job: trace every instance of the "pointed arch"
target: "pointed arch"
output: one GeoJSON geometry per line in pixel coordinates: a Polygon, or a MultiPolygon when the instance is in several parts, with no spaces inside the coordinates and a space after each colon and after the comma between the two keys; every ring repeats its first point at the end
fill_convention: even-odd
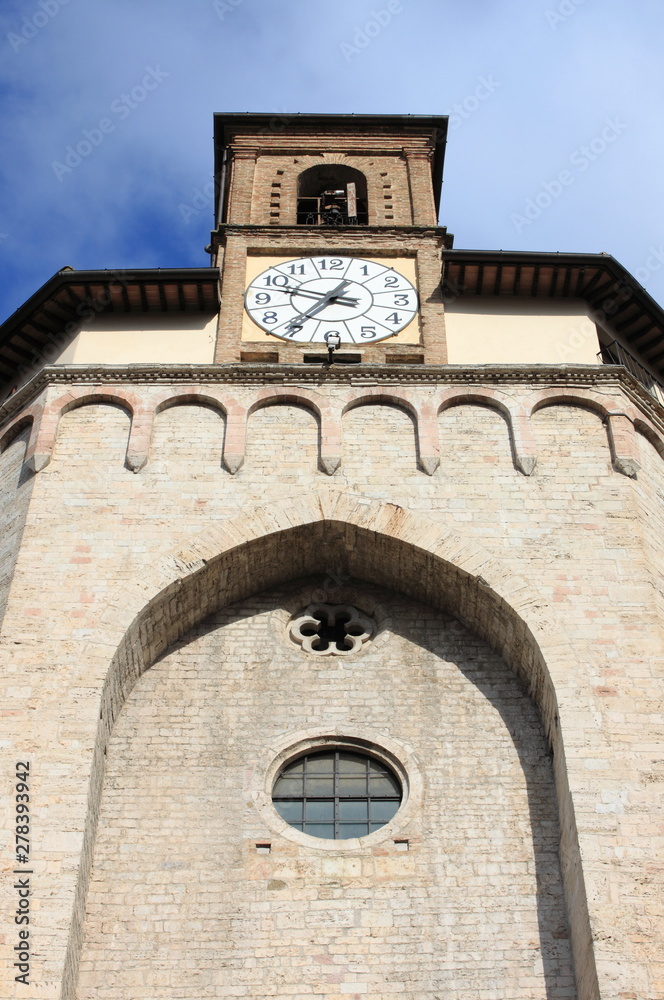
{"type": "Polygon", "coordinates": [[[99,726],[91,774],[88,811],[62,997],[73,1000],[85,908],[104,773],[104,754],[116,717],[138,678],[175,642],[211,613],[257,591],[333,567],[354,576],[389,587],[454,615],[488,642],[517,674],[538,709],[552,751],[561,829],[561,862],[575,964],[584,973],[579,979],[579,1000],[590,1000],[597,995],[597,982],[581,862],[567,771],[554,677],[562,682],[574,669],[574,656],[562,628],[551,627],[556,615],[531,583],[511,574],[501,562],[476,543],[414,511],[354,494],[323,490],[254,509],[206,530],[187,547],[177,549],[110,601],[100,623],[102,635],[99,652],[100,673],[105,673],[99,726]],[[116,648],[110,666],[104,650],[116,648]]]}

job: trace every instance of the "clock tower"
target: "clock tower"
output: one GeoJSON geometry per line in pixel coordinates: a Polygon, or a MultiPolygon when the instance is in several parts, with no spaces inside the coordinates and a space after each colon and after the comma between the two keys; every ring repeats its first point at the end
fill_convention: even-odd
{"type": "Polygon", "coordinates": [[[300,115],[284,119],[266,115],[214,115],[217,176],[216,226],[210,248],[215,262],[223,271],[216,361],[318,362],[324,359],[328,334],[338,334],[340,345],[335,361],[351,363],[443,363],[447,360],[440,284],[441,250],[452,248],[452,237],[437,224],[447,127],[445,117],[300,115]]]}

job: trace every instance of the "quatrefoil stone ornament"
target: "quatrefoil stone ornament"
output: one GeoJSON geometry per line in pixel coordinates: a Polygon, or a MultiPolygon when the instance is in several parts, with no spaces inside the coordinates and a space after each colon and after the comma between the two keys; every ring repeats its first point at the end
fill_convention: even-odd
{"type": "Polygon", "coordinates": [[[357,652],[375,633],[375,623],[367,616],[354,607],[345,605],[312,604],[297,615],[291,622],[289,628],[289,637],[305,651],[320,656],[345,656],[357,652]]]}

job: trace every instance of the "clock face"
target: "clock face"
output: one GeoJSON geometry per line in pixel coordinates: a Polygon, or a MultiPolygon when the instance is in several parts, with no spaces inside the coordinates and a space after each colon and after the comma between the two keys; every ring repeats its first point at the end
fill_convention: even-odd
{"type": "Polygon", "coordinates": [[[357,258],[326,255],[295,259],[271,266],[252,280],[246,291],[245,307],[252,320],[265,331],[292,342],[325,342],[329,334],[338,332],[342,343],[372,343],[397,334],[413,320],[418,308],[418,295],[412,283],[396,270],[376,262],[357,258]]]}

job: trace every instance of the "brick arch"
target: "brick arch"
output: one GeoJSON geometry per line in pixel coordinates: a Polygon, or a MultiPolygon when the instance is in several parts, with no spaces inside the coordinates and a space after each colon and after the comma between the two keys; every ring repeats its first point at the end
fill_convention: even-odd
{"type": "Polygon", "coordinates": [[[491,390],[460,390],[450,389],[445,392],[437,407],[437,416],[449,408],[461,405],[475,405],[494,410],[505,420],[508,439],[515,468],[528,477],[534,470],[537,460],[536,450],[530,422],[530,416],[522,407],[505,401],[500,394],[491,390]]]}
{"type": "MultiPolygon", "coordinates": [[[[130,419],[132,427],[137,413],[141,411],[142,405],[138,396],[120,387],[109,389],[80,387],[69,392],[53,401],[45,407],[29,445],[26,455],[26,462],[33,472],[40,472],[50,462],[57,437],[60,420],[67,413],[85,405],[118,405],[126,412],[130,419]]],[[[129,456],[130,444],[126,455],[129,456]]]]}
{"type": "Polygon", "coordinates": [[[177,390],[170,389],[165,391],[139,410],[133,420],[127,456],[127,464],[136,472],[143,468],[148,459],[154,424],[157,414],[174,407],[191,405],[206,406],[215,410],[226,420],[226,429],[223,448],[224,464],[230,472],[236,470],[228,465],[233,462],[228,453],[235,447],[234,441],[238,427],[242,429],[246,420],[246,409],[233,398],[213,389],[193,387],[182,388],[177,390]]]}
{"type": "Polygon", "coordinates": [[[437,413],[439,414],[447,409],[464,404],[483,406],[497,411],[504,417],[509,427],[510,419],[510,409],[503,400],[489,391],[452,391],[446,394],[438,406],[437,413]]]}
{"type": "Polygon", "coordinates": [[[111,389],[97,389],[91,392],[84,392],[72,398],[68,395],[57,400],[51,405],[60,417],[73,410],[88,405],[98,405],[111,404],[119,406],[126,411],[129,417],[133,417],[136,411],[140,406],[140,402],[135,394],[127,392],[119,388],[111,389]]]}
{"type": "MultiPolygon", "coordinates": [[[[337,491],[321,491],[261,507],[203,531],[188,547],[173,551],[110,601],[100,621],[103,637],[96,651],[89,647],[102,679],[101,712],[91,774],[88,812],[62,994],[64,1000],[74,1000],[82,929],[103,782],[105,750],[118,713],[139,677],[175,642],[211,613],[256,592],[304,575],[339,568],[353,576],[393,588],[417,600],[452,613],[500,653],[519,678],[538,709],[552,751],[561,829],[561,861],[574,958],[578,972],[579,1000],[591,1000],[599,994],[572,799],[569,788],[555,679],[562,681],[575,669],[574,655],[553,610],[532,584],[511,574],[500,561],[473,542],[417,513],[395,505],[337,491]],[[109,666],[106,650],[117,649],[109,666]]],[[[576,707],[571,694],[563,716],[576,707]]]]}
{"type": "MultiPolygon", "coordinates": [[[[395,180],[390,169],[392,165],[390,158],[382,158],[377,156],[357,155],[334,151],[321,154],[308,153],[299,155],[296,162],[279,160],[281,172],[272,170],[262,175],[259,200],[263,210],[255,209],[255,221],[270,222],[274,224],[295,224],[299,177],[309,168],[319,166],[337,166],[352,167],[366,177],[369,225],[377,224],[384,220],[384,199],[383,183],[386,179],[392,186],[389,193],[395,198],[397,194],[395,180]],[[273,181],[280,183],[279,209],[270,205],[273,181]],[[269,212],[279,212],[273,217],[269,212]]],[[[411,221],[409,210],[407,221],[411,221]]]]}
{"type": "Polygon", "coordinates": [[[343,415],[352,409],[362,406],[377,405],[388,405],[395,406],[409,414],[417,422],[418,415],[416,406],[405,393],[386,391],[380,389],[363,392],[348,399],[342,410],[343,415]]]}
{"type": "Polygon", "coordinates": [[[664,436],[660,433],[648,422],[636,416],[634,423],[634,427],[637,434],[647,439],[662,458],[664,459],[664,436]]]}
{"type": "Polygon", "coordinates": [[[323,408],[308,392],[283,390],[265,390],[257,394],[253,401],[249,405],[247,409],[247,417],[265,407],[281,405],[294,405],[302,407],[312,412],[320,422],[323,408]]]}
{"type": "Polygon", "coordinates": [[[440,463],[440,453],[437,427],[431,418],[430,408],[425,404],[415,405],[406,393],[387,391],[380,389],[373,389],[349,397],[341,410],[340,419],[351,410],[363,407],[386,405],[396,408],[407,415],[412,419],[415,438],[416,461],[420,469],[431,476],[440,463]]]}
{"type": "Polygon", "coordinates": [[[213,411],[221,423],[222,455],[225,447],[226,429],[228,424],[229,412],[233,413],[237,408],[237,404],[232,398],[224,399],[221,394],[213,390],[186,387],[162,393],[143,408],[133,421],[127,455],[127,464],[136,472],[143,468],[148,460],[153,442],[155,423],[158,415],[172,409],[188,407],[206,408],[213,411]]]}
{"type": "Polygon", "coordinates": [[[640,467],[637,456],[637,444],[635,434],[635,424],[636,412],[632,407],[628,406],[618,411],[609,408],[604,397],[597,393],[588,390],[562,391],[552,389],[543,391],[530,407],[528,419],[545,407],[562,406],[570,406],[588,410],[599,417],[606,429],[607,437],[607,444],[614,469],[632,478],[636,476],[640,467]]]}
{"type": "Polygon", "coordinates": [[[23,412],[10,424],[5,428],[0,436],[0,454],[5,451],[19,434],[29,427],[33,430],[38,416],[37,412],[33,408],[23,412]]]}
{"type": "MultiPolygon", "coordinates": [[[[244,458],[250,440],[255,445],[257,434],[259,441],[263,432],[260,420],[252,420],[254,415],[267,410],[277,410],[292,407],[296,412],[289,417],[285,414],[273,413],[273,419],[278,423],[268,433],[277,437],[284,449],[284,454],[289,454],[292,448],[309,448],[309,457],[315,469],[330,473],[327,464],[327,449],[336,442],[336,427],[335,410],[326,402],[319,402],[307,390],[264,389],[254,394],[247,407],[241,444],[242,453],[244,458]],[[293,419],[298,421],[297,410],[305,422],[301,429],[307,438],[290,438],[293,419]]],[[[256,452],[250,454],[255,458],[256,452]]]]}
{"type": "Polygon", "coordinates": [[[222,398],[208,391],[203,391],[195,389],[165,394],[154,401],[154,414],[156,415],[168,409],[179,406],[192,405],[206,406],[216,410],[226,417],[229,403],[222,398]]]}
{"type": "Polygon", "coordinates": [[[530,407],[531,416],[543,408],[553,406],[573,406],[589,410],[604,419],[610,412],[605,401],[598,395],[591,392],[585,392],[549,390],[541,394],[530,407]]]}
{"type": "Polygon", "coordinates": [[[327,402],[319,403],[312,394],[304,390],[276,389],[260,390],[254,394],[254,398],[247,406],[242,417],[238,417],[237,421],[233,424],[233,443],[225,462],[230,471],[234,472],[242,465],[246,452],[249,417],[260,410],[270,407],[291,405],[304,409],[313,416],[318,429],[319,447],[319,465],[327,472],[324,456],[328,439],[334,441],[335,435],[331,425],[337,422],[331,419],[332,410],[327,402]]]}
{"type": "MultiPolygon", "coordinates": [[[[337,157],[333,160],[326,157],[322,162],[307,167],[299,173],[296,179],[296,195],[298,203],[298,223],[303,224],[311,224],[312,220],[305,214],[301,212],[303,205],[302,199],[318,197],[323,190],[336,189],[352,181],[356,185],[357,199],[358,211],[357,216],[362,218],[362,224],[369,220],[363,215],[368,203],[368,179],[366,173],[355,164],[347,162],[339,162],[337,157]]],[[[308,203],[310,208],[315,209],[313,203],[308,203]]]]}
{"type": "Polygon", "coordinates": [[[475,391],[452,391],[447,393],[437,407],[437,416],[449,409],[464,405],[479,406],[496,412],[504,419],[509,442],[513,445],[513,428],[512,413],[509,406],[501,399],[489,392],[475,391]]]}

